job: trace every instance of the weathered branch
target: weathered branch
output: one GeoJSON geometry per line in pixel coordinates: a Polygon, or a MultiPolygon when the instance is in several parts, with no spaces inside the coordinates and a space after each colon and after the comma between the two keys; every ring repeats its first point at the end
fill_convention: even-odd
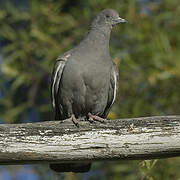
{"type": "Polygon", "coordinates": [[[34,163],[57,162],[70,162],[85,161],[108,160],[135,159],[145,159],[162,158],[180,156],[180,116],[157,116],[155,117],[150,117],[114,120],[108,120],[104,123],[91,123],[84,121],[79,122],[80,128],[76,127],[71,121],[66,120],[63,122],[55,121],[51,121],[39,123],[15,124],[0,124],[0,164],[17,164],[34,163]]]}

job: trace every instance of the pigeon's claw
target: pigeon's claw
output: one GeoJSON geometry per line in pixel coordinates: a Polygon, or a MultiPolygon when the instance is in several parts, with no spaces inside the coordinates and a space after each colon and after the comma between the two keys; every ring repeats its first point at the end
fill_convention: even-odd
{"type": "Polygon", "coordinates": [[[74,113],[71,117],[74,124],[78,127],[79,127],[79,125],[78,121],[75,116],[74,113]]]}
{"type": "Polygon", "coordinates": [[[68,119],[72,121],[75,126],[79,127],[78,118],[77,120],[74,114],[71,114],[73,115],[69,118],[68,119]]]}
{"type": "Polygon", "coordinates": [[[94,115],[90,113],[88,113],[88,118],[89,116],[88,121],[92,123],[92,122],[97,121],[103,123],[104,123],[106,119],[100,117],[96,115],[94,115]]]}

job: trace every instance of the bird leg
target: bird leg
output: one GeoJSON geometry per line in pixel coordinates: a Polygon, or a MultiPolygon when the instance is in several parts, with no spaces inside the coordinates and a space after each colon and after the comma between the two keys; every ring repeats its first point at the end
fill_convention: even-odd
{"type": "Polygon", "coordinates": [[[89,119],[88,119],[91,123],[95,121],[97,121],[103,123],[104,123],[106,119],[100,117],[96,115],[94,115],[90,113],[88,113],[88,115],[89,119]]]}
{"type": "Polygon", "coordinates": [[[79,125],[78,121],[73,113],[72,116],[69,118],[68,119],[72,120],[72,121],[75,125],[75,126],[79,127],[79,125]]]}

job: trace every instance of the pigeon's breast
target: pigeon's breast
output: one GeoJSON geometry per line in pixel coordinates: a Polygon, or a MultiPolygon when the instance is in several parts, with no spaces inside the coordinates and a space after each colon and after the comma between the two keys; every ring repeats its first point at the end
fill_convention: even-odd
{"type": "Polygon", "coordinates": [[[61,88],[61,95],[60,93],[62,105],[64,107],[72,108],[72,113],[76,115],[78,117],[86,116],[90,112],[93,114],[101,116],[104,112],[104,110],[107,104],[108,99],[108,95],[110,80],[110,75],[111,65],[107,65],[106,63],[102,63],[94,61],[94,59],[88,58],[89,59],[88,64],[86,60],[80,59],[79,59],[77,55],[76,59],[69,59],[67,63],[62,76],[61,85],[60,90],[61,88]]]}

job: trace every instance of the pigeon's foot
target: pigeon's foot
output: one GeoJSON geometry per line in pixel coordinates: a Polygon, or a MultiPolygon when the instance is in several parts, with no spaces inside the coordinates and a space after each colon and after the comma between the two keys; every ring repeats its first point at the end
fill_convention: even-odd
{"type": "Polygon", "coordinates": [[[89,117],[88,121],[92,123],[92,122],[97,121],[103,123],[104,123],[106,119],[100,117],[96,115],[94,115],[90,113],[88,113],[88,117],[89,117]]]}
{"type": "Polygon", "coordinates": [[[73,113],[72,116],[69,118],[67,119],[71,120],[72,120],[72,121],[75,125],[75,126],[79,127],[79,125],[78,121],[73,113]]]}

